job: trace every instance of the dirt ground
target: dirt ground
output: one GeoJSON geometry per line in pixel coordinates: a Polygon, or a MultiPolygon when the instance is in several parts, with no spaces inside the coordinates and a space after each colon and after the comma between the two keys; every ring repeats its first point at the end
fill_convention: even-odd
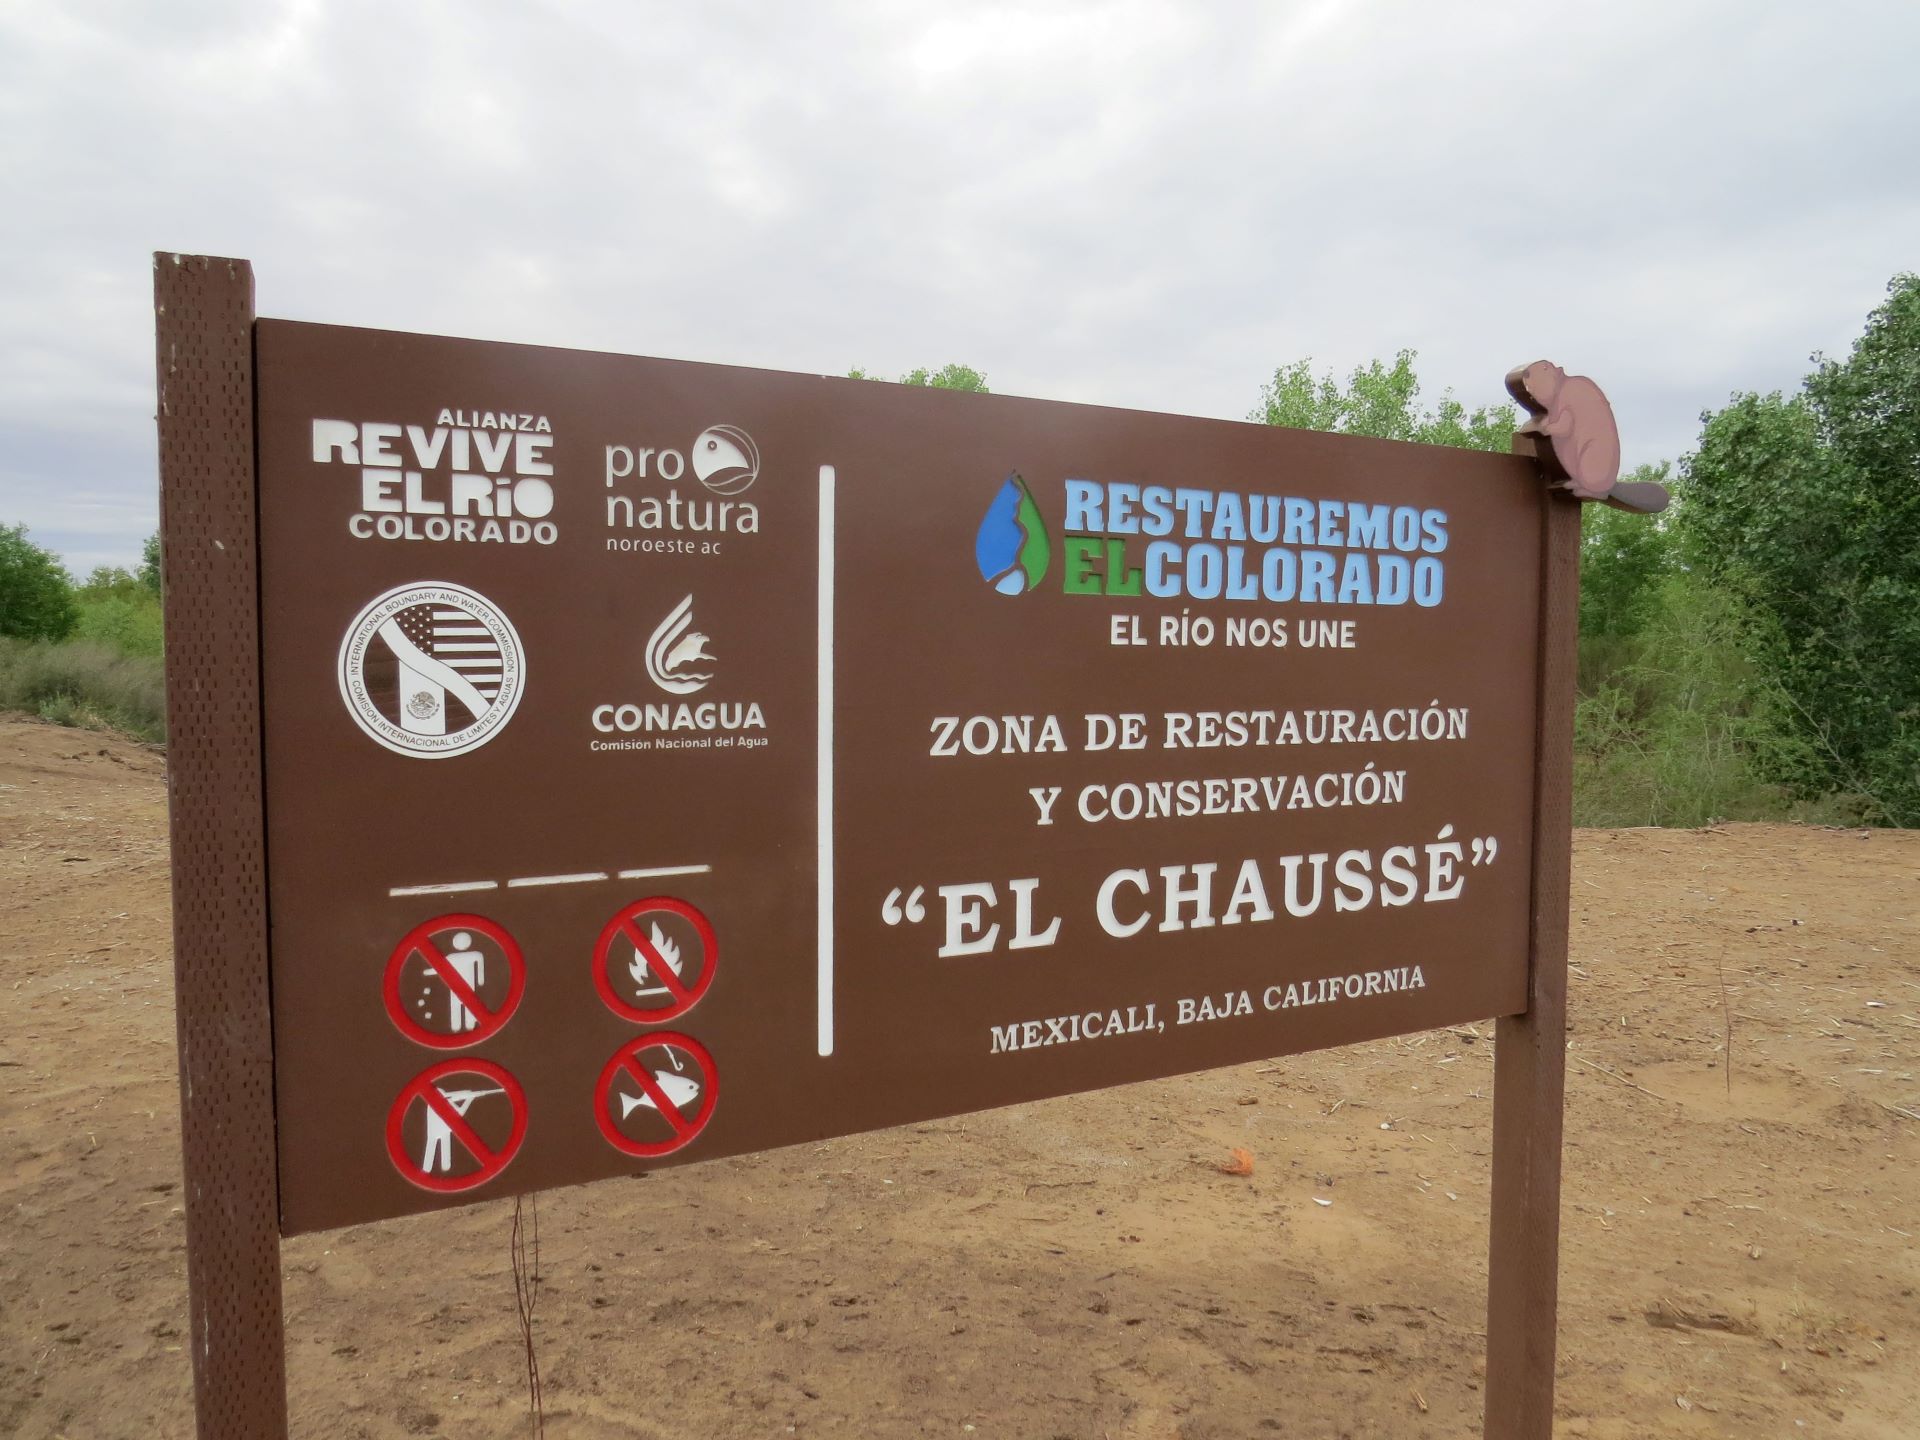
{"type": "MultiPolygon", "coordinates": [[[[1492,1026],[1481,1025],[553,1193],[541,1198],[537,1339],[552,1439],[806,1435],[1006,1437],[1416,1437],[1477,1435],[1487,1241],[1492,1026]],[[1255,1156],[1249,1179],[1219,1171],[1234,1146],[1255,1156]]],[[[1595,831],[1577,837],[1558,1410],[1565,1437],[1920,1435],[1920,834],[1732,825],[1698,832],[1595,831]]],[[[191,1433],[161,756],[90,733],[0,720],[0,1435],[80,1440],[191,1433]]],[[[511,1201],[298,1239],[284,1245],[293,1433],[300,1437],[505,1437],[529,1433],[524,1365],[508,1262],[511,1201]]]]}

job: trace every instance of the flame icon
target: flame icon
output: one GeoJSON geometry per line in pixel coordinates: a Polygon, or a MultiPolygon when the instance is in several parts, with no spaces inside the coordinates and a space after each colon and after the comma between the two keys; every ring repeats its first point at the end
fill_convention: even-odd
{"type": "Polygon", "coordinates": [[[1022,477],[1015,471],[1008,476],[987,509],[976,538],[976,563],[983,578],[999,593],[1012,595],[1024,593],[1038,587],[1050,563],[1050,545],[1043,519],[1022,477]]]}
{"type": "MultiPolygon", "coordinates": [[[[650,944],[676,978],[683,974],[680,946],[655,922],[650,925],[650,944]]],[[[629,964],[629,972],[642,996],[669,993],[666,986],[657,983],[646,960],[637,952],[629,964]]]]}

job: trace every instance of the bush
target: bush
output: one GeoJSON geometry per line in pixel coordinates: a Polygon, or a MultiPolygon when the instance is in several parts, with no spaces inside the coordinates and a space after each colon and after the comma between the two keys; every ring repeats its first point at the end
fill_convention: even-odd
{"type": "Polygon", "coordinates": [[[51,722],[84,728],[120,730],[146,742],[165,742],[164,682],[159,658],[125,654],[97,642],[33,643],[0,638],[0,709],[25,710],[51,722]]]}
{"type": "Polygon", "coordinates": [[[128,592],[100,592],[84,586],[76,593],[79,615],[73,634],[76,639],[94,642],[132,656],[160,659],[163,652],[162,614],[159,600],[143,588],[128,592]]]}
{"type": "Polygon", "coordinates": [[[1677,572],[1654,586],[1633,634],[1582,637],[1582,691],[1575,716],[1575,818],[1578,825],[1698,826],[1720,820],[1813,820],[1856,823],[1869,807],[1844,795],[1802,800],[1770,777],[1804,767],[1803,741],[1790,713],[1790,701],[1771,678],[1748,658],[1766,639],[1732,592],[1711,586],[1695,573],[1677,572]]]}

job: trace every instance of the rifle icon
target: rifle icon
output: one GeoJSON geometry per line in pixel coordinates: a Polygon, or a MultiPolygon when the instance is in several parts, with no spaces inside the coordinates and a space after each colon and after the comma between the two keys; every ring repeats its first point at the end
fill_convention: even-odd
{"type": "Polygon", "coordinates": [[[454,1106],[456,1113],[464,1115],[477,1098],[506,1093],[499,1086],[482,1089],[451,1090],[440,1088],[440,1093],[454,1106]]]}
{"type": "MultiPolygon", "coordinates": [[[[424,1144],[421,1166],[423,1173],[450,1173],[452,1166],[452,1129],[436,1107],[429,1104],[426,1108],[424,1144]]],[[[506,1093],[501,1087],[452,1090],[435,1085],[435,1089],[452,1105],[457,1115],[464,1116],[477,1099],[506,1093]]]]}

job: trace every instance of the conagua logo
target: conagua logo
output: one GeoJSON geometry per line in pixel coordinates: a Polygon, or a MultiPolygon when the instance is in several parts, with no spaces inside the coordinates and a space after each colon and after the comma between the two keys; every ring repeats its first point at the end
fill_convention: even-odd
{"type": "Polygon", "coordinates": [[[511,718],[524,690],[525,662],[517,631],[501,611],[478,593],[450,583],[421,582],[389,590],[366,606],[347,629],[338,657],[338,682],[350,715],[369,737],[398,754],[440,759],[471,750],[489,741],[511,718]]]}
{"type": "Polygon", "coordinates": [[[1050,561],[1051,549],[1044,521],[1022,477],[1016,471],[1008,475],[987,510],[976,536],[975,557],[981,576],[999,593],[1014,595],[1036,589],[1044,577],[1050,561]]]}
{"type": "Polygon", "coordinates": [[[645,649],[645,664],[648,675],[657,686],[671,694],[686,695],[698,692],[714,678],[711,669],[701,670],[701,663],[716,660],[706,649],[709,637],[691,629],[693,597],[688,594],[652,632],[645,649]]]}

